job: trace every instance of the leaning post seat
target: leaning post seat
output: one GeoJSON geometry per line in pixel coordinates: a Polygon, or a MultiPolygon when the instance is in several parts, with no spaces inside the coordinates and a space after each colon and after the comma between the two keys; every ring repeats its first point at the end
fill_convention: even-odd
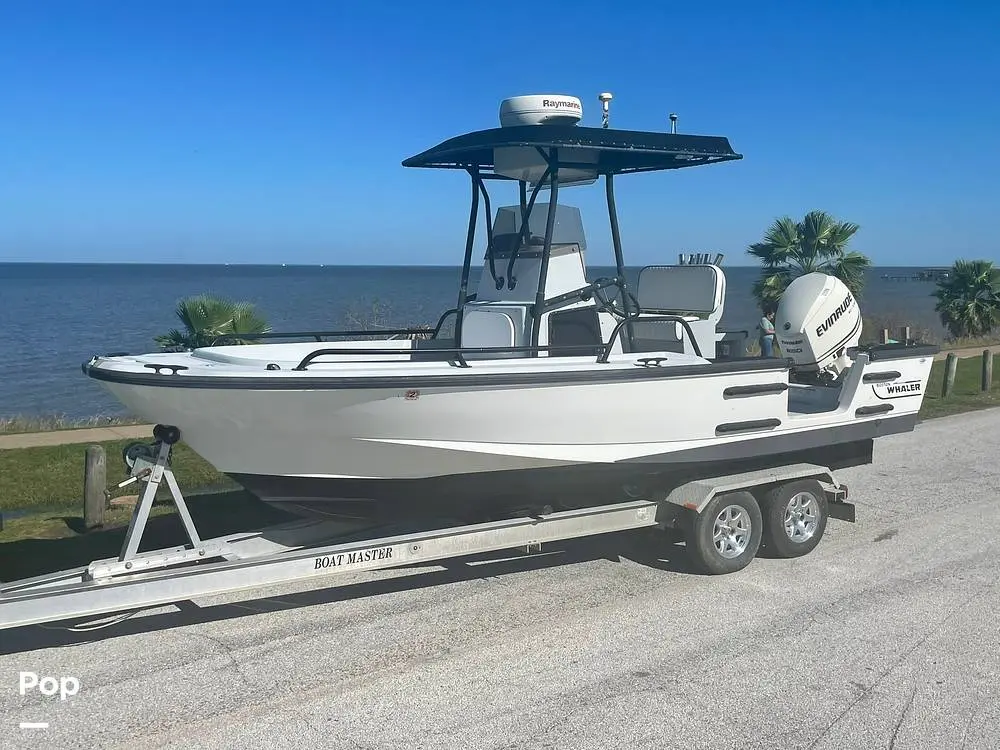
{"type": "MultiPolygon", "coordinates": [[[[711,264],[647,266],[640,269],[636,289],[636,297],[642,315],[673,315],[684,318],[690,325],[703,356],[710,359],[716,357],[716,344],[720,337],[716,328],[723,315],[726,285],[723,269],[711,264]]],[[[678,323],[660,322],[641,323],[641,317],[636,325],[637,345],[649,350],[664,349],[693,353],[693,347],[686,341],[682,327],[678,323]]]]}

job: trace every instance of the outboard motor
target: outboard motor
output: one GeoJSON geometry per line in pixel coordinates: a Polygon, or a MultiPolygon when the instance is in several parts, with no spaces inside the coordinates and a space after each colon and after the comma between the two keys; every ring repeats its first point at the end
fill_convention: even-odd
{"type": "Polygon", "coordinates": [[[862,329],[861,311],[854,296],[843,282],[832,276],[815,272],[798,277],[791,282],[783,294],[775,316],[775,333],[782,355],[793,360],[793,371],[821,381],[835,380],[852,364],[846,350],[858,345],[862,329]]]}

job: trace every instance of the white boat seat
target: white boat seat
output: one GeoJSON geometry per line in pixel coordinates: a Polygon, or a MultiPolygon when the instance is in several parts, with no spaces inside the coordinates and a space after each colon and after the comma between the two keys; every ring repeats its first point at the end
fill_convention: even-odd
{"type": "MultiPolygon", "coordinates": [[[[725,297],[725,276],[718,267],[709,264],[693,265],[650,266],[641,268],[636,287],[636,297],[641,313],[648,316],[667,315],[681,317],[686,321],[702,355],[711,359],[716,356],[718,339],[722,336],[716,330],[722,317],[725,297]]],[[[641,319],[635,328],[645,328],[642,332],[636,331],[636,347],[644,351],[663,349],[670,351],[693,351],[693,346],[681,325],[676,323],[642,323],[641,319]]]]}
{"type": "Polygon", "coordinates": [[[643,312],[680,315],[684,314],[721,319],[725,290],[725,278],[715,266],[706,265],[672,266],[647,266],[640,270],[636,292],[636,298],[643,312]]]}

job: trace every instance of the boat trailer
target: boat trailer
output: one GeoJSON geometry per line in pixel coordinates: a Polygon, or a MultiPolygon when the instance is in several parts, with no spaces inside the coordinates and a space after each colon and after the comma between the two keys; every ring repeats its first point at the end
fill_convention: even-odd
{"type": "Polygon", "coordinates": [[[737,572],[753,560],[762,542],[780,557],[795,557],[813,550],[823,534],[828,516],[854,522],[854,506],[846,501],[848,491],[827,468],[810,462],[690,481],[652,498],[372,539],[343,541],[358,528],[339,520],[301,519],[259,530],[202,540],[169,463],[171,449],[181,438],[178,428],[156,425],[153,443],[129,457],[131,477],[117,486],[144,481],[145,486],[135,506],[119,556],[83,567],[0,584],[0,629],[117,614],[106,622],[68,627],[76,631],[112,625],[146,609],[204,597],[348,573],[394,568],[514,548],[540,549],[543,543],[650,527],[684,531],[689,558],[705,574],[737,572]],[[186,545],[146,552],[138,552],[158,489],[165,482],[189,541],[186,545]]]}

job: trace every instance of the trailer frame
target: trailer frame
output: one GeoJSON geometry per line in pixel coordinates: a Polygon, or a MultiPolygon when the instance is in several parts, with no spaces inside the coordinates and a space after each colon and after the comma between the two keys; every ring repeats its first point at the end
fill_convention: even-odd
{"type": "MultiPolygon", "coordinates": [[[[691,558],[704,573],[730,573],[747,566],[757,554],[765,528],[761,511],[776,489],[803,481],[815,483],[818,504],[824,515],[818,536],[824,532],[826,516],[854,522],[854,506],[847,502],[847,489],[826,466],[800,463],[689,481],[644,499],[369,539],[343,541],[358,531],[358,526],[338,521],[302,519],[257,530],[202,540],[169,462],[172,446],[181,440],[178,428],[157,424],[153,443],[126,459],[130,475],[119,487],[135,482],[146,483],[133,511],[119,557],[94,561],[87,566],[0,584],[0,629],[122,613],[108,625],[146,609],[204,597],[364,571],[387,569],[521,547],[540,550],[543,543],[644,528],[679,529],[685,533],[691,558]],[[166,484],[189,542],[185,545],[144,552],[138,552],[158,489],[166,484]],[[746,542],[738,556],[721,554],[718,540],[728,535],[746,542]],[[726,526],[742,507],[751,531],[726,526]],[[709,533],[716,543],[710,543],[698,544],[709,533]]],[[[810,540],[809,551],[820,540],[810,540]]]]}

